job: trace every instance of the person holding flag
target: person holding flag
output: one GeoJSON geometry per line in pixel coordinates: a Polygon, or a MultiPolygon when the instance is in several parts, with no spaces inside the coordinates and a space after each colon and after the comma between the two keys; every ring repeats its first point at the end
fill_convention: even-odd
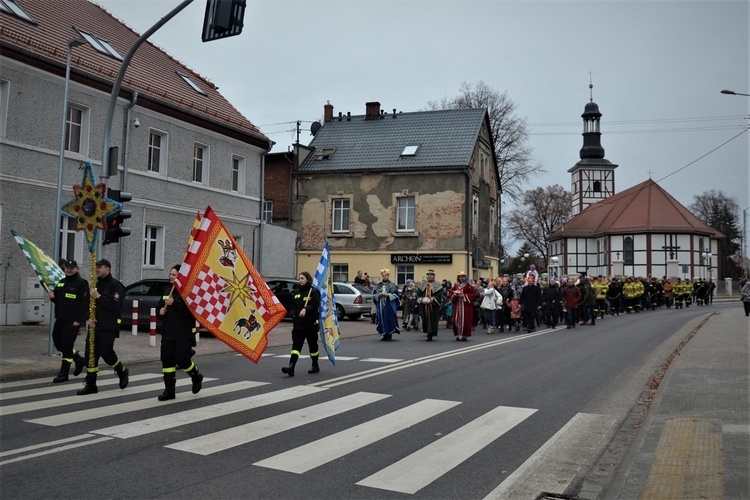
{"type": "Polygon", "coordinates": [[[80,276],[76,260],[64,260],[63,267],[65,275],[49,293],[49,298],[55,305],[55,320],[52,335],[55,348],[62,354],[62,362],[60,371],[53,380],[54,384],[69,381],[69,371],[72,363],[75,363],[74,376],[80,375],[84,366],[84,358],[73,348],[81,326],[85,324],[89,314],[88,310],[89,302],[89,283],[80,276]]]}
{"type": "Polygon", "coordinates": [[[312,366],[308,373],[312,374],[320,372],[318,361],[319,354],[318,343],[320,293],[313,285],[312,277],[308,272],[304,271],[298,275],[299,286],[294,296],[294,304],[292,338],[293,343],[289,365],[281,369],[284,374],[293,377],[295,373],[295,366],[305,342],[307,341],[310,355],[312,362],[312,366]]]}
{"type": "Polygon", "coordinates": [[[163,318],[161,332],[161,350],[160,355],[165,391],[157,397],[160,402],[175,399],[176,395],[176,370],[177,366],[181,367],[192,379],[192,393],[197,394],[202,388],[203,375],[199,372],[198,367],[192,360],[192,356],[195,352],[192,348],[195,340],[194,330],[195,320],[192,313],[179,293],[175,288],[174,284],[181,266],[179,264],[172,267],[170,271],[169,279],[173,286],[168,295],[162,297],[157,307],[158,314],[163,318]]]}

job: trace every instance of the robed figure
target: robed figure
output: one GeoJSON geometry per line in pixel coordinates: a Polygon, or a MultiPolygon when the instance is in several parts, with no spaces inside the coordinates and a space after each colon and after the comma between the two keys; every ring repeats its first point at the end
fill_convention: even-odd
{"type": "Polygon", "coordinates": [[[441,315],[441,308],[444,298],[444,290],[442,284],[435,281],[435,273],[432,269],[427,272],[427,279],[423,281],[417,286],[417,290],[420,307],[420,314],[422,318],[422,326],[423,332],[427,334],[427,341],[432,341],[432,337],[437,335],[439,323],[441,315]]]}
{"type": "Polygon", "coordinates": [[[381,336],[381,340],[386,341],[391,341],[393,333],[400,333],[398,326],[398,317],[397,310],[399,303],[399,291],[397,285],[390,281],[390,271],[384,268],[381,272],[381,282],[373,287],[373,300],[376,306],[376,325],[377,331],[381,336]]]}
{"type": "Polygon", "coordinates": [[[450,292],[450,299],[453,305],[453,329],[456,340],[462,341],[466,341],[472,332],[473,326],[473,302],[475,298],[476,291],[474,286],[467,281],[466,273],[460,271],[457,276],[457,281],[450,292]]]}

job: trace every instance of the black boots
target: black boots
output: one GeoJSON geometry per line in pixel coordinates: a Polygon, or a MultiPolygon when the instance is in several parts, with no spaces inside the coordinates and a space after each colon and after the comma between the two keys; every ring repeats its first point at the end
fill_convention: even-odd
{"type": "Polygon", "coordinates": [[[119,389],[125,389],[129,382],[129,369],[125,368],[119,359],[114,368],[119,378],[119,389]]]}
{"type": "Polygon", "coordinates": [[[175,399],[176,380],[176,376],[175,372],[170,372],[168,373],[164,373],[163,377],[164,381],[165,389],[163,393],[157,397],[159,401],[165,401],[175,399]]]}
{"type": "Polygon", "coordinates": [[[97,374],[96,372],[88,372],[86,376],[85,385],[81,390],[77,391],[77,395],[83,395],[94,394],[98,392],[98,389],[96,384],[97,374]]]}
{"type": "Polygon", "coordinates": [[[197,365],[193,364],[193,367],[186,372],[190,375],[192,382],[192,393],[197,394],[201,390],[202,386],[202,382],[204,377],[199,371],[197,365]]]}
{"type": "Polygon", "coordinates": [[[299,356],[296,350],[291,355],[289,365],[286,367],[282,367],[281,371],[291,377],[295,376],[294,375],[294,371],[297,360],[299,356]]]}
{"type": "Polygon", "coordinates": [[[318,355],[313,355],[315,356],[311,356],[312,362],[312,366],[310,370],[308,370],[309,375],[310,374],[314,374],[319,372],[320,371],[318,363],[318,355]]]}
{"type": "Polygon", "coordinates": [[[78,352],[74,352],[73,357],[73,361],[75,364],[73,375],[78,377],[82,373],[85,363],[84,357],[79,354],[78,352]]]}
{"type": "Polygon", "coordinates": [[[60,383],[65,382],[69,380],[69,375],[68,377],[70,367],[72,362],[63,359],[60,370],[56,377],[53,379],[53,383],[60,383]]]}

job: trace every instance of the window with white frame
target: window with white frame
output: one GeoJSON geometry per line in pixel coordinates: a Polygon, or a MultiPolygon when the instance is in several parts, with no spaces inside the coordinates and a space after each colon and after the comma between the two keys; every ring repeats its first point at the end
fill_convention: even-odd
{"type": "Polygon", "coordinates": [[[60,217],[60,239],[59,254],[62,259],[73,259],[81,262],[83,258],[83,251],[84,243],[83,239],[84,235],[83,231],[77,231],[77,225],[76,218],[65,215],[60,217]]]}
{"type": "Polygon", "coordinates": [[[332,264],[332,281],[337,282],[348,282],[349,278],[348,279],[349,271],[348,264],[332,264]]]}
{"type": "Polygon", "coordinates": [[[66,123],[65,150],[75,153],[86,155],[88,151],[88,128],[89,112],[88,108],[73,105],[69,105],[66,112],[66,123]]]}
{"type": "Polygon", "coordinates": [[[12,15],[24,20],[28,22],[37,25],[36,21],[24,10],[17,4],[15,0],[0,0],[0,11],[5,12],[12,15]]]}
{"type": "Polygon", "coordinates": [[[267,200],[263,202],[263,207],[262,220],[267,223],[272,223],[273,213],[273,202],[267,200]]]}
{"type": "Polygon", "coordinates": [[[146,225],[143,243],[143,258],[142,263],[144,267],[163,267],[164,251],[164,227],[162,226],[146,225]]]}
{"type": "Polygon", "coordinates": [[[152,129],[149,132],[148,159],[148,163],[147,168],[149,172],[166,174],[168,143],[168,135],[163,132],[152,129]]]}
{"type": "Polygon", "coordinates": [[[246,173],[246,160],[244,157],[232,155],[231,185],[231,191],[241,193],[245,193],[246,173]]]}
{"type": "Polygon", "coordinates": [[[414,265],[398,265],[396,269],[397,273],[397,284],[401,286],[406,284],[407,280],[414,280],[414,265]]]}
{"type": "Polygon", "coordinates": [[[474,238],[478,237],[479,233],[479,196],[477,193],[473,193],[472,198],[472,234],[474,238]]]}
{"type": "Polygon", "coordinates": [[[404,196],[397,198],[397,205],[396,224],[397,232],[415,232],[415,196],[404,196]]]}
{"type": "Polygon", "coordinates": [[[208,171],[209,159],[208,155],[209,153],[208,146],[194,142],[193,161],[193,170],[192,181],[208,185],[208,171]]]}
{"type": "Polygon", "coordinates": [[[350,230],[350,199],[345,199],[341,198],[332,200],[332,233],[348,233],[350,230]]]}
{"type": "Polygon", "coordinates": [[[10,82],[6,80],[0,80],[0,137],[6,137],[6,128],[8,111],[9,103],[9,95],[10,82]]]}

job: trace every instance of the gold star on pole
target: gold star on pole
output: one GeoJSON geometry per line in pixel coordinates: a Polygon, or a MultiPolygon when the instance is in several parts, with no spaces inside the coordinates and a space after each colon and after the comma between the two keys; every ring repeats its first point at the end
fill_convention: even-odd
{"type": "Polygon", "coordinates": [[[230,300],[229,309],[231,309],[233,305],[237,300],[241,300],[244,307],[247,308],[247,300],[249,299],[253,305],[254,301],[252,298],[252,293],[256,290],[248,285],[248,279],[251,273],[247,272],[242,278],[238,278],[234,270],[232,270],[232,279],[222,276],[227,285],[222,291],[222,293],[230,293],[230,300]]]}
{"type": "Polygon", "coordinates": [[[73,185],[75,199],[61,207],[62,211],[75,218],[77,230],[84,230],[89,251],[95,250],[97,229],[107,230],[106,217],[120,210],[123,206],[116,201],[106,197],[106,187],[104,183],[97,184],[91,163],[87,161],[84,166],[84,171],[82,185],[73,185]]]}

